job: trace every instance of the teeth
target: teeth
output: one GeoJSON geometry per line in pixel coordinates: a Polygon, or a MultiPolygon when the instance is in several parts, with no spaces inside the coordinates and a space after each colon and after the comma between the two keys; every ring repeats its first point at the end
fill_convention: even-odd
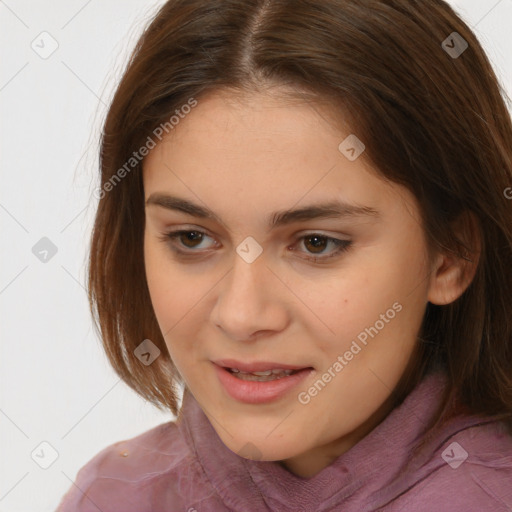
{"type": "Polygon", "coordinates": [[[277,375],[283,374],[286,375],[290,375],[292,374],[294,370],[288,370],[274,369],[273,371],[272,369],[272,374],[277,375]]]}
{"type": "Polygon", "coordinates": [[[244,373],[240,372],[232,375],[241,380],[250,381],[266,382],[286,378],[287,374],[275,375],[274,374],[268,375],[260,376],[249,373],[244,373]]]}
{"type": "Polygon", "coordinates": [[[271,374],[278,375],[290,375],[295,370],[291,370],[275,369],[257,372],[247,372],[234,368],[230,368],[229,370],[233,373],[247,374],[251,375],[262,376],[270,376],[271,374]]]}
{"type": "Polygon", "coordinates": [[[247,372],[234,368],[228,369],[239,378],[243,380],[254,380],[265,381],[279,379],[290,375],[295,371],[292,370],[275,369],[257,372],[247,372]]]}

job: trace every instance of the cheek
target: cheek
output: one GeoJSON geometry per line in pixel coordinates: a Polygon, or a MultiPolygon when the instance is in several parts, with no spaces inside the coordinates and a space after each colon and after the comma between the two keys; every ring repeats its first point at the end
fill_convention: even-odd
{"type": "Polygon", "coordinates": [[[178,371],[182,376],[186,375],[182,355],[187,351],[183,341],[189,338],[182,332],[186,321],[187,308],[189,310],[187,297],[180,291],[185,283],[181,282],[179,273],[174,270],[172,266],[164,262],[150,250],[147,250],[146,275],[152,304],[159,327],[172,360],[178,371]]]}
{"type": "Polygon", "coordinates": [[[170,256],[166,251],[164,242],[152,240],[149,235],[145,235],[144,253],[146,277],[151,300],[159,326],[167,341],[167,334],[184,314],[191,299],[186,296],[190,292],[191,286],[187,284],[184,274],[178,270],[177,265],[171,261],[170,256]]]}
{"type": "Polygon", "coordinates": [[[423,258],[422,247],[418,241],[414,248],[415,254],[411,254],[411,249],[406,250],[405,244],[391,244],[387,247],[381,245],[373,250],[366,251],[364,258],[357,258],[338,279],[334,279],[321,295],[315,292],[316,302],[312,302],[323,322],[330,327],[320,346],[322,350],[331,353],[342,353],[350,348],[353,341],[360,341],[359,345],[364,348],[356,359],[361,361],[374,354],[381,356],[387,351],[386,360],[391,352],[398,352],[405,357],[415,340],[425,312],[427,288],[426,269],[423,258]]]}
{"type": "Polygon", "coordinates": [[[187,376],[191,368],[187,369],[187,362],[196,360],[199,356],[199,345],[190,342],[199,337],[197,331],[203,327],[208,304],[207,295],[213,286],[204,271],[191,271],[173,260],[163,241],[145,240],[144,252],[146,275],[150,296],[156,318],[172,359],[180,374],[187,376]]]}

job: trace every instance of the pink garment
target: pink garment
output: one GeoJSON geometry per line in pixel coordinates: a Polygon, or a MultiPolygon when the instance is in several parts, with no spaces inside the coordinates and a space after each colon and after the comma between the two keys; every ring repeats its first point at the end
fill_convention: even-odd
{"type": "Polygon", "coordinates": [[[414,461],[407,471],[402,471],[409,458],[410,447],[434,410],[445,382],[443,374],[433,374],[426,377],[397,408],[362,440],[313,477],[307,479],[296,476],[275,462],[249,460],[236,455],[223,444],[190,392],[185,393],[180,420],[160,425],[134,438],[116,443],[101,451],[79,471],[75,483],[63,498],[56,512],[269,512],[317,512],[332,511],[355,512],[512,512],[512,437],[507,434],[503,424],[479,416],[461,416],[452,420],[429,445],[426,456],[414,461]]]}

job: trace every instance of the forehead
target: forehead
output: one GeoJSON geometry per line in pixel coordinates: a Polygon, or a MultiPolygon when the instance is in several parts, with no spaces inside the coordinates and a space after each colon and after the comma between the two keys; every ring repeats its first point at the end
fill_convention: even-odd
{"type": "Polygon", "coordinates": [[[276,211],[300,202],[342,200],[358,204],[371,204],[377,208],[391,194],[396,193],[392,186],[379,177],[363,154],[351,161],[340,150],[340,144],[354,136],[345,122],[335,123],[326,106],[276,94],[258,93],[232,95],[224,91],[199,99],[196,107],[182,117],[179,122],[147,156],[143,165],[145,197],[156,192],[177,194],[192,200],[202,199],[210,205],[237,211],[262,205],[276,211]]]}

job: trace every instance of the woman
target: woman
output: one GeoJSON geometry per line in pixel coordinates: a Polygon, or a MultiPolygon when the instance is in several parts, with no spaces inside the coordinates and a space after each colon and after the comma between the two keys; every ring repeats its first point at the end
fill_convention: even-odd
{"type": "Polygon", "coordinates": [[[91,245],[89,292],[106,352],[117,373],[144,398],[178,415],[178,419],[104,449],[83,468],[58,510],[319,511],[477,510],[504,511],[512,509],[512,334],[510,290],[512,286],[512,210],[504,192],[512,185],[512,124],[497,79],[475,35],[443,0],[177,1],[166,2],[140,39],[110,107],[102,135],[100,200],[91,245]],[[185,387],[181,406],[178,386],[185,387]]]}

